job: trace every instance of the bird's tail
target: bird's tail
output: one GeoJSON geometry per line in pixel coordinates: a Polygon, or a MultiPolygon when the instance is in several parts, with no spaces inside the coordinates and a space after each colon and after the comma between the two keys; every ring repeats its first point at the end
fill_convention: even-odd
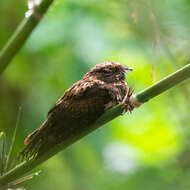
{"type": "Polygon", "coordinates": [[[21,160],[28,160],[28,159],[36,157],[39,153],[39,151],[45,143],[43,142],[45,138],[45,133],[47,126],[47,119],[42,125],[26,137],[25,141],[24,142],[25,146],[23,150],[19,153],[19,158],[21,158],[21,160]]]}

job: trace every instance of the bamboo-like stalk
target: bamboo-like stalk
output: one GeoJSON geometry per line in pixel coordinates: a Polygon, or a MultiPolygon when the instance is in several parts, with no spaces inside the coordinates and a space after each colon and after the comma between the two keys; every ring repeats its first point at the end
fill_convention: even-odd
{"type": "MultiPolygon", "coordinates": [[[[61,144],[49,150],[44,154],[42,156],[32,160],[26,161],[17,166],[8,172],[4,175],[0,177],[0,187],[6,185],[12,181],[16,180],[22,176],[26,173],[30,171],[40,164],[47,160],[54,155],[72,144],[81,138],[108,122],[121,115],[123,110],[123,105],[120,104],[111,109],[107,111],[92,125],[87,128],[84,129],[72,134],[72,135],[61,144]]],[[[182,68],[170,75],[169,75],[163,79],[142,91],[136,94],[133,101],[135,100],[137,104],[146,102],[148,100],[154,97],[176,85],[181,82],[190,77],[190,63],[182,68]]]]}
{"type": "Polygon", "coordinates": [[[172,87],[184,80],[190,77],[190,64],[188,64],[183,67],[175,72],[167,76],[161,80],[149,87],[137,94],[136,95],[137,100],[142,103],[143,103],[156,96],[172,87]]]}
{"type": "Polygon", "coordinates": [[[26,41],[33,30],[37,25],[40,21],[53,1],[54,0],[42,0],[39,5],[34,5],[33,9],[31,11],[31,15],[30,15],[26,18],[23,19],[23,20],[16,30],[7,43],[1,51],[0,54],[0,74],[3,72],[13,58],[18,52],[21,49],[25,42],[26,41]]]}

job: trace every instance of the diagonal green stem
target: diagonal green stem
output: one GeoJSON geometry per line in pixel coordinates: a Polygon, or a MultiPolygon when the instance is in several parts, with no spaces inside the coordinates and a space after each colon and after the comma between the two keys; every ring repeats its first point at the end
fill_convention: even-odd
{"type": "Polygon", "coordinates": [[[179,83],[190,77],[190,64],[188,64],[186,65],[180,69],[164,78],[151,86],[136,94],[136,97],[139,102],[143,103],[165,91],[179,83]]]}
{"type": "MultiPolygon", "coordinates": [[[[87,128],[86,128],[82,130],[76,132],[78,133],[72,133],[72,135],[61,144],[49,150],[45,154],[38,158],[32,160],[26,161],[17,166],[8,172],[3,176],[0,177],[0,187],[9,183],[14,180],[18,179],[26,173],[33,169],[40,164],[47,160],[54,155],[72,144],[78,140],[106,123],[121,115],[123,109],[123,105],[120,104],[111,109],[107,111],[92,125],[87,128]]],[[[168,76],[155,84],[144,90],[136,94],[136,100],[140,102],[141,103],[143,103],[152,98],[167,90],[181,82],[190,77],[190,64],[188,64],[174,73],[168,76]]]]}
{"type": "Polygon", "coordinates": [[[21,49],[25,42],[26,41],[33,30],[37,25],[40,21],[53,1],[54,0],[42,0],[40,4],[35,6],[33,10],[33,12],[29,17],[24,19],[18,27],[12,36],[2,50],[1,49],[0,56],[0,74],[4,71],[10,62],[13,58],[18,52],[21,49]]]}

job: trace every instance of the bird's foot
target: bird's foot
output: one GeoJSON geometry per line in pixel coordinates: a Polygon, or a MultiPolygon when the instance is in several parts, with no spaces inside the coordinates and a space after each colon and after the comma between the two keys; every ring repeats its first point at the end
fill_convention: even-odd
{"type": "Polygon", "coordinates": [[[131,99],[131,98],[133,94],[134,90],[133,86],[130,86],[127,93],[122,102],[123,106],[124,105],[122,113],[123,116],[126,112],[130,111],[129,112],[131,113],[135,106],[132,104],[131,99]]]}

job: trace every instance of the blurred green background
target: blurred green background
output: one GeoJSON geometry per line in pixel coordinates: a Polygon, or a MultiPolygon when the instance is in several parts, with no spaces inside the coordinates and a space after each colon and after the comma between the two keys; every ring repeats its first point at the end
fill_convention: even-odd
{"type": "MultiPolygon", "coordinates": [[[[48,111],[69,86],[81,78],[91,67],[100,62],[110,60],[119,62],[135,69],[126,77],[129,84],[134,83],[137,92],[152,84],[154,77],[158,80],[188,63],[190,56],[190,0],[164,0],[160,1],[152,0],[85,0],[81,1],[71,0],[57,0],[50,8],[42,21],[32,34],[27,42],[0,78],[0,131],[5,131],[9,144],[11,140],[16,121],[19,106],[23,107],[14,154],[22,149],[25,137],[45,120],[48,111]]],[[[190,119],[189,112],[190,104],[189,97],[190,93],[189,80],[167,92],[155,98],[130,114],[118,118],[84,138],[62,152],[47,161],[33,171],[43,170],[39,176],[21,185],[27,189],[34,190],[43,189],[50,190],[54,189],[59,190],[110,190],[114,189],[121,190],[161,190],[185,190],[190,189],[190,153],[189,136],[190,132],[189,125],[190,119]]],[[[0,0],[0,49],[2,48],[23,18],[27,10],[27,1],[0,0]]]]}

